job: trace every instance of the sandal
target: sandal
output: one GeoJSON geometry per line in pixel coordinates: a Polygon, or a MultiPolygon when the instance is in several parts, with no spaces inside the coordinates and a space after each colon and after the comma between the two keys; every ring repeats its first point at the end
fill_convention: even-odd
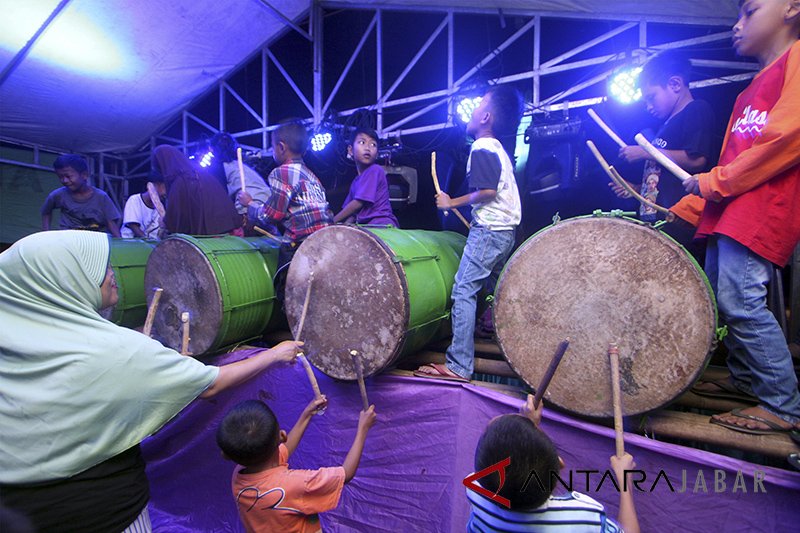
{"type": "Polygon", "coordinates": [[[443,364],[430,363],[420,367],[414,372],[414,376],[428,378],[468,383],[470,380],[459,375],[449,369],[443,364]]]}
{"type": "Polygon", "coordinates": [[[713,415],[709,422],[735,431],[756,435],[764,435],[786,433],[790,434],[794,429],[793,425],[786,427],[760,416],[744,414],[742,408],[737,408],[726,414],[720,415],[713,415]],[[732,416],[757,422],[766,426],[768,429],[749,428],[749,427],[725,421],[719,418],[721,416],[732,416]]]}

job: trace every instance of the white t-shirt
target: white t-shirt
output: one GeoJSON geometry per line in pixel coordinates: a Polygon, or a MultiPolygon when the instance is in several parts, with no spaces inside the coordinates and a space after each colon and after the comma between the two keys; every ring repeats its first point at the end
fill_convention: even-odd
{"type": "Polygon", "coordinates": [[[141,194],[136,194],[129,197],[124,208],[123,224],[121,228],[121,236],[124,238],[135,238],[133,232],[128,226],[129,222],[139,224],[147,239],[158,239],[159,224],[160,218],[157,211],[148,207],[143,200],[141,194]]]}
{"type": "MultiPolygon", "coordinates": [[[[265,181],[257,172],[247,165],[244,165],[245,184],[247,192],[251,195],[254,200],[257,200],[264,204],[268,201],[271,191],[265,181]]],[[[238,199],[238,194],[241,189],[241,180],[237,161],[232,161],[223,163],[224,170],[226,175],[228,195],[234,200],[237,211],[241,214],[247,213],[247,208],[241,205],[238,199]]]]}
{"type": "Polygon", "coordinates": [[[521,203],[512,162],[505,150],[497,139],[489,137],[476,139],[472,146],[467,164],[467,178],[470,188],[477,189],[497,189],[497,196],[492,200],[482,204],[474,204],[472,211],[473,222],[494,231],[503,230],[513,230],[521,222],[521,203]]]}

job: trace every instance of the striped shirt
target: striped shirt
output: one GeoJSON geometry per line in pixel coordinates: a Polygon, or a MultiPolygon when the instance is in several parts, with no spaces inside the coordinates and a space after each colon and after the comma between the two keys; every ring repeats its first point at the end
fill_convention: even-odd
{"type": "Polygon", "coordinates": [[[325,191],[319,180],[300,158],[286,162],[273,170],[267,178],[272,192],[267,203],[257,208],[256,214],[259,221],[266,224],[280,224],[284,227],[286,236],[293,242],[300,242],[317,230],[333,223],[333,216],[328,204],[325,191]]]}
{"type": "Polygon", "coordinates": [[[607,517],[603,505],[588,496],[575,492],[559,496],[551,496],[545,504],[533,510],[510,510],[495,503],[471,490],[467,489],[467,496],[472,508],[467,528],[468,533],[511,533],[532,532],[555,533],[619,533],[623,530],[613,521],[607,517]]]}

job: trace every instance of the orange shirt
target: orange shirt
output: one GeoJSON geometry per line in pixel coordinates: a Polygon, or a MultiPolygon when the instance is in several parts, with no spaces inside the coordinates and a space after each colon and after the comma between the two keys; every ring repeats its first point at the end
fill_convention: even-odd
{"type": "Polygon", "coordinates": [[[232,479],[232,489],[241,520],[249,533],[285,532],[290,533],[308,533],[318,531],[320,525],[311,522],[309,515],[334,509],[338,505],[345,479],[345,471],[343,467],[322,468],[318,470],[289,470],[288,465],[288,450],[284,444],[279,444],[279,466],[255,474],[242,474],[243,467],[237,466],[232,479]]]}

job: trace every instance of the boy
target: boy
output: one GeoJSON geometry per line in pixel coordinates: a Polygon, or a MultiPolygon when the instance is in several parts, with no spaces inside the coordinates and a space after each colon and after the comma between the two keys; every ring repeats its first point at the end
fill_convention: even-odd
{"type": "MultiPolygon", "coordinates": [[[[575,492],[557,496],[553,494],[555,476],[565,465],[552,441],[539,429],[543,408],[542,403],[534,412],[532,395],[528,395],[527,403],[522,406],[521,414],[502,415],[492,420],[479,440],[475,454],[475,468],[478,472],[510,457],[510,463],[505,469],[505,479],[501,485],[499,475],[491,474],[481,478],[479,484],[492,493],[509,500],[509,507],[502,506],[470,489],[466,492],[472,508],[467,528],[468,532],[544,531],[585,532],[619,532],[619,526],[607,517],[603,505],[588,496],[575,492]]],[[[639,526],[630,485],[624,486],[625,470],[634,470],[635,464],[631,455],[626,452],[622,457],[612,456],[610,461],[620,490],[619,522],[626,533],[638,533],[639,526]]]]}
{"type": "Polygon", "coordinates": [[[387,177],[383,168],[375,163],[378,155],[378,135],[373,129],[361,127],[356,130],[348,148],[348,158],[355,161],[358,174],[352,183],[342,209],[334,218],[335,223],[353,221],[358,224],[387,225],[398,227],[398,222],[392,211],[390,200],[387,177]]]}
{"type": "Polygon", "coordinates": [[[359,464],[368,431],[377,419],[373,406],[360,413],[356,436],[342,466],[309,470],[290,470],[287,461],[296,448],[313,414],[327,407],[327,399],[323,397],[309,403],[288,435],[280,429],[274,413],[262,401],[250,400],[238,404],[223,418],[215,438],[225,457],[239,464],[233,474],[232,488],[240,516],[248,532],[310,532],[320,530],[315,514],[333,509],[337,506],[344,485],[354,477],[359,464]]]}
{"type": "MultiPolygon", "coordinates": [[[[248,209],[238,201],[238,194],[241,190],[241,178],[238,163],[237,150],[239,143],[229,134],[225,132],[219,132],[212,137],[210,145],[216,157],[222,165],[222,171],[225,176],[226,187],[229,195],[234,202],[238,212],[244,215],[248,209]]],[[[268,201],[270,194],[270,190],[263,178],[252,168],[243,162],[245,186],[252,199],[262,204],[268,201]]]]}
{"type": "Polygon", "coordinates": [[[467,181],[474,192],[453,199],[443,192],[436,196],[437,207],[443,211],[471,204],[473,220],[457,273],[452,293],[453,306],[451,311],[453,340],[446,354],[446,364],[431,364],[422,366],[415,372],[416,376],[468,382],[474,369],[474,341],[477,294],[486,280],[494,274],[498,274],[514,245],[516,228],[521,221],[521,205],[512,162],[498,139],[516,133],[522,113],[522,102],[519,93],[509,86],[502,85],[490,88],[473,112],[466,131],[475,139],[467,163],[467,181]]]}
{"type": "MultiPolygon", "coordinates": [[[[689,88],[691,65],[688,59],[676,51],[668,50],[653,56],[644,66],[639,78],[647,111],[652,115],[663,122],[652,143],[681,167],[691,173],[707,170],[711,159],[713,114],[710,105],[702,100],[695,100],[689,88]]],[[[686,194],[679,179],[673,176],[654,160],[640,146],[628,146],[619,150],[619,157],[630,163],[645,161],[641,190],[642,196],[666,208],[671,208],[686,194]]],[[[679,218],[664,229],[683,245],[691,250],[694,233],[693,220],[685,220],[679,218]]],[[[642,204],[639,219],[648,222],[656,222],[658,212],[642,204]]],[[[613,184],[609,184],[618,196],[626,197],[627,193],[613,184]]],[[[684,213],[679,210],[676,214],[680,217],[684,213]]]]}
{"type": "Polygon", "coordinates": [[[740,17],[733,29],[733,45],[739,55],[757,58],[762,69],[737,99],[728,126],[718,166],[708,172],[693,176],[684,183],[686,190],[707,200],[696,235],[708,237],[705,269],[717,298],[721,322],[727,324],[728,334],[724,340],[729,350],[728,361],[730,380],[722,383],[707,382],[702,385],[708,391],[730,389],[757,397],[758,405],[713,416],[710,422],[741,432],[760,434],[791,431],[800,421],[800,393],[787,342],[777,321],[766,305],[767,285],[774,265],[786,265],[800,237],[800,90],[800,0],[748,0],[740,3],[740,17]]]}
{"type": "MultiPolygon", "coordinates": [[[[161,227],[161,219],[150,195],[148,189],[141,193],[130,196],[125,204],[121,234],[123,238],[134,238],[158,240],[161,227]]],[[[161,201],[164,202],[166,198],[166,186],[161,176],[153,174],[150,178],[161,201]]]]}
{"type": "Polygon", "coordinates": [[[110,198],[105,192],[92,186],[88,182],[89,174],[87,162],[83,157],[73,154],[64,154],[55,159],[53,164],[55,172],[64,186],[49,193],[41,209],[43,231],[50,230],[51,215],[54,208],[61,209],[60,229],[80,229],[110,233],[113,237],[120,237],[119,225],[121,217],[119,211],[110,198]]]}

